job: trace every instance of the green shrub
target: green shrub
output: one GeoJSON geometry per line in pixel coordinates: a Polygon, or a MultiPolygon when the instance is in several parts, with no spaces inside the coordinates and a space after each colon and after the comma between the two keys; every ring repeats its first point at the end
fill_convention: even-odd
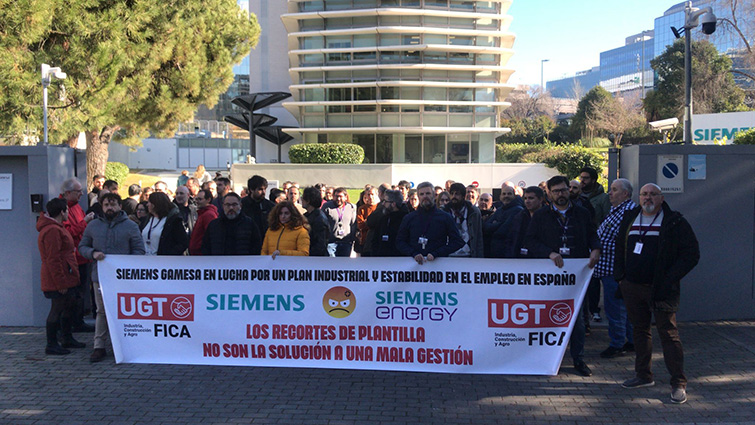
{"type": "Polygon", "coordinates": [[[736,132],[734,136],[733,144],[738,145],[755,145],[755,127],[748,130],[740,131],[736,132]]]}
{"type": "Polygon", "coordinates": [[[363,148],[359,145],[346,143],[309,143],[307,144],[298,144],[291,147],[289,151],[289,158],[292,163],[331,164],[359,164],[363,162],[365,156],[363,148]]]}
{"type": "Polygon", "coordinates": [[[595,153],[584,147],[575,145],[559,145],[549,144],[527,145],[512,145],[497,145],[497,162],[522,163],[543,163],[547,166],[556,169],[562,174],[569,178],[573,178],[579,175],[579,170],[583,167],[588,166],[596,169],[600,175],[602,171],[604,159],[600,154],[595,153]],[[516,146],[512,149],[507,148],[516,146]]]}
{"type": "Polygon", "coordinates": [[[584,146],[591,148],[597,148],[612,147],[613,143],[607,138],[599,137],[595,137],[591,139],[580,139],[579,143],[584,146]]]}
{"type": "Polygon", "coordinates": [[[125,164],[118,162],[107,162],[105,169],[105,178],[109,180],[113,180],[118,182],[119,186],[123,184],[128,176],[130,172],[129,168],[125,164]]]}

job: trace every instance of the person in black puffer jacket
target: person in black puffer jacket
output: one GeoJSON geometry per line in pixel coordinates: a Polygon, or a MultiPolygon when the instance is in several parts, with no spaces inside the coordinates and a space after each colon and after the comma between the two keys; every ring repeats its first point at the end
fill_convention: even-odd
{"type": "Polygon", "coordinates": [[[241,199],[238,194],[231,192],[224,197],[222,205],[225,214],[210,222],[205,234],[202,246],[202,255],[260,255],[262,239],[257,225],[251,218],[241,213],[241,199]]]}

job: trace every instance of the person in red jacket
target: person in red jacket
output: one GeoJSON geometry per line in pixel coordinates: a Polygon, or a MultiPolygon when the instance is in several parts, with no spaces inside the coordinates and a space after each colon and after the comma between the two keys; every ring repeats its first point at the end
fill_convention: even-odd
{"type": "Polygon", "coordinates": [[[202,255],[202,244],[205,232],[210,222],[218,217],[218,211],[216,206],[212,204],[212,192],[208,189],[200,189],[194,199],[197,206],[198,217],[191,234],[189,249],[190,255],[202,255]]]}
{"type": "MultiPolygon", "coordinates": [[[[85,214],[79,203],[83,190],[82,184],[75,178],[71,178],[64,181],[61,187],[61,193],[60,197],[66,201],[68,206],[68,220],[63,222],[63,225],[70,234],[73,239],[74,247],[77,247],[82,237],[84,230],[89,222],[96,218],[94,213],[85,214]]],[[[88,265],[89,261],[82,256],[76,250],[75,255],[77,262],[80,278],[80,285],[72,289],[72,294],[74,299],[75,305],[73,320],[73,324],[75,332],[94,332],[94,327],[83,322],[84,310],[84,300],[86,296],[91,296],[88,284],[88,265]]]]}
{"type": "Polygon", "coordinates": [[[67,348],[82,348],[86,345],[75,340],[72,335],[72,315],[74,307],[74,297],[70,289],[79,285],[79,271],[75,256],[73,238],[63,225],[69,216],[69,208],[65,200],[56,198],[49,201],[46,206],[47,212],[39,217],[36,227],[39,232],[38,241],[38,246],[41,258],[41,288],[47,298],[51,300],[51,308],[46,321],[47,346],[44,353],[51,355],[61,355],[71,353],[67,348]],[[57,339],[57,330],[61,330],[63,337],[62,346],[57,339]]]}

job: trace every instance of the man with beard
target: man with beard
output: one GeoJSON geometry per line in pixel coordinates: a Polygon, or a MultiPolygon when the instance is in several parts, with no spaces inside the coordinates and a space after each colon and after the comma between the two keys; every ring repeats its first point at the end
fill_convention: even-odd
{"type": "Polygon", "coordinates": [[[402,208],[402,203],[403,199],[400,191],[396,191],[388,189],[384,191],[381,204],[383,211],[378,222],[372,230],[372,243],[373,251],[372,255],[378,257],[396,257],[401,256],[401,252],[396,248],[396,237],[403,219],[408,213],[407,209],[402,208]]]}
{"type": "Polygon", "coordinates": [[[329,251],[331,256],[340,257],[350,257],[357,230],[356,220],[357,212],[356,206],[348,202],[348,194],[345,188],[340,187],[334,190],[333,200],[326,203],[321,209],[328,219],[329,225],[329,251]]]}
{"type": "Polygon", "coordinates": [[[396,247],[401,254],[411,256],[420,265],[427,261],[432,261],[438,257],[446,257],[463,247],[465,243],[458,231],[453,218],[448,214],[436,208],[434,197],[434,188],[431,182],[423,182],[418,185],[419,208],[405,216],[399,229],[396,239],[396,247]]]}
{"type": "MultiPolygon", "coordinates": [[[[385,194],[387,190],[391,190],[391,185],[384,183],[377,187],[378,193],[378,197],[380,201],[374,211],[366,218],[366,225],[368,228],[367,237],[362,252],[362,256],[372,256],[373,242],[375,239],[375,230],[379,224],[384,214],[387,213],[384,202],[385,200],[385,194]]],[[[396,206],[402,209],[406,209],[403,203],[396,206]]]]}
{"type": "Polygon", "coordinates": [[[524,246],[524,238],[534,213],[543,207],[544,193],[538,186],[531,186],[524,189],[523,200],[526,208],[515,215],[511,225],[510,238],[504,241],[506,251],[504,254],[505,258],[530,258],[528,251],[524,246]]]}
{"type": "Polygon", "coordinates": [[[92,180],[93,186],[91,190],[88,194],[88,208],[98,202],[97,197],[98,199],[99,192],[102,188],[105,181],[105,177],[100,175],[95,175],[92,180]]]}
{"type": "MultiPolygon", "coordinates": [[[[89,223],[78,246],[80,254],[90,260],[102,261],[108,254],[145,255],[144,243],[138,225],[127,217],[126,213],[121,210],[121,197],[114,193],[106,193],[99,199],[103,209],[103,216],[89,223]]],[[[98,266],[95,261],[91,274],[94,289],[97,311],[95,324],[94,349],[90,358],[90,362],[100,362],[106,357],[106,344],[108,336],[108,328],[98,274],[98,266]]]]}
{"type": "Polygon", "coordinates": [[[205,233],[207,228],[212,221],[218,218],[218,213],[217,208],[212,203],[212,195],[210,191],[202,189],[197,194],[195,198],[197,210],[197,219],[190,237],[189,251],[190,255],[202,255],[201,249],[205,233]]]}
{"type": "Polygon", "coordinates": [[[450,254],[451,257],[461,257],[482,258],[484,254],[482,231],[482,225],[481,214],[478,208],[474,206],[471,202],[465,199],[467,192],[466,187],[461,183],[455,183],[451,185],[451,201],[442,209],[451,214],[454,220],[455,224],[465,243],[459,250],[450,254]]]}
{"type": "Polygon", "coordinates": [[[179,186],[176,190],[173,202],[177,206],[182,219],[183,223],[188,235],[191,235],[198,217],[197,205],[190,200],[190,193],[187,187],[183,186],[179,186]]]}
{"type": "Polygon", "coordinates": [[[628,317],[633,327],[633,334],[636,353],[635,366],[636,377],[622,383],[623,388],[636,388],[654,385],[651,368],[652,352],[651,324],[654,317],[663,350],[664,361],[671,376],[671,402],[681,404],[687,401],[686,388],[687,380],[683,368],[683,351],[676,321],[676,315],[680,300],[680,280],[697,265],[700,255],[698,242],[690,225],[680,213],[672,210],[664,200],[660,187],[650,182],[641,188],[639,198],[641,206],[625,213],[616,242],[616,258],[614,268],[614,279],[620,282],[619,289],[626,305],[628,317]]]}
{"type": "Polygon", "coordinates": [[[304,215],[310,227],[309,231],[310,241],[310,245],[309,256],[328,256],[327,245],[329,230],[328,220],[320,208],[322,204],[322,191],[315,187],[306,187],[303,192],[301,198],[302,205],[306,211],[304,215]]]}
{"type": "Polygon", "coordinates": [[[257,226],[260,235],[264,235],[268,227],[267,216],[274,206],[273,202],[267,199],[265,195],[268,186],[268,182],[264,177],[257,175],[253,175],[247,182],[247,188],[249,195],[242,200],[242,212],[251,218],[257,226]]]}
{"type": "Polygon", "coordinates": [[[226,195],[231,192],[231,182],[229,178],[224,177],[220,177],[215,180],[216,192],[215,196],[212,202],[218,209],[222,208],[222,203],[226,195]]]}
{"type": "Polygon", "coordinates": [[[490,241],[490,245],[489,258],[506,258],[506,252],[512,250],[506,246],[506,240],[511,240],[512,226],[514,217],[523,209],[517,201],[514,186],[502,185],[500,197],[501,202],[494,215],[483,224],[483,233],[490,241]]]}
{"type": "Polygon", "coordinates": [[[582,192],[581,196],[592,205],[594,212],[593,218],[595,226],[599,225],[610,211],[611,206],[610,201],[602,185],[598,181],[598,174],[596,170],[590,167],[585,167],[580,170],[580,178],[582,192]]]}
{"type": "Polygon", "coordinates": [[[260,255],[262,240],[258,227],[251,218],[241,213],[241,199],[238,194],[231,192],[224,197],[222,205],[224,213],[210,223],[205,233],[202,246],[202,255],[260,255]]]}
{"type": "MultiPolygon", "coordinates": [[[[538,210],[533,215],[525,237],[524,244],[531,258],[550,258],[558,268],[562,268],[564,264],[564,258],[589,258],[588,267],[593,268],[599,259],[601,247],[592,218],[585,208],[572,204],[569,199],[569,180],[563,176],[555,176],[548,180],[547,185],[552,203],[551,207],[538,210]]],[[[593,373],[583,360],[585,331],[584,318],[582,314],[576,314],[576,320],[570,343],[570,351],[576,371],[583,376],[589,376],[593,373]]],[[[575,300],[575,307],[581,304],[581,300],[575,300]]]]}

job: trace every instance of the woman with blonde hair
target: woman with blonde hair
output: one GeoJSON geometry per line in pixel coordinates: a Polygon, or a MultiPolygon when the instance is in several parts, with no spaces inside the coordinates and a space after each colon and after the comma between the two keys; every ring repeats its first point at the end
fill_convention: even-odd
{"type": "Polygon", "coordinates": [[[271,255],[274,260],[277,255],[294,256],[308,256],[310,247],[309,226],[306,219],[290,201],[282,201],[274,206],[268,216],[268,229],[264,237],[261,251],[261,255],[271,255]]]}
{"type": "Polygon", "coordinates": [[[212,178],[209,172],[207,172],[203,164],[199,164],[196,169],[194,176],[197,180],[199,180],[200,185],[204,183],[212,180],[212,178]]]}

